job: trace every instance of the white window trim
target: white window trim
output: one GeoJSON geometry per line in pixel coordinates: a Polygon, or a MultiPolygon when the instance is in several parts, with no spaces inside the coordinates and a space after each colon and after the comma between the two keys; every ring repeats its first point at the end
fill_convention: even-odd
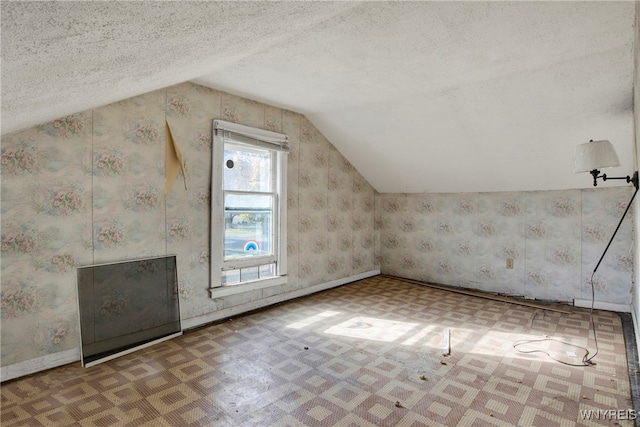
{"type": "Polygon", "coordinates": [[[287,276],[278,276],[254,281],[250,281],[234,285],[216,287],[209,290],[211,298],[217,298],[251,291],[285,284],[287,283],[287,276]]]}
{"type": "Polygon", "coordinates": [[[210,261],[211,268],[210,283],[210,298],[234,294],[286,283],[287,267],[287,221],[286,200],[287,190],[286,186],[287,174],[288,137],[284,134],[269,131],[219,120],[213,120],[213,129],[211,192],[211,238],[210,261]],[[242,143],[246,143],[274,150],[274,154],[277,158],[277,165],[272,165],[280,170],[274,170],[276,179],[276,197],[277,209],[275,213],[274,253],[277,259],[276,266],[276,276],[270,278],[227,286],[222,286],[222,276],[224,249],[224,192],[222,187],[224,170],[223,166],[224,150],[224,138],[223,134],[230,135],[232,139],[242,143]]]}

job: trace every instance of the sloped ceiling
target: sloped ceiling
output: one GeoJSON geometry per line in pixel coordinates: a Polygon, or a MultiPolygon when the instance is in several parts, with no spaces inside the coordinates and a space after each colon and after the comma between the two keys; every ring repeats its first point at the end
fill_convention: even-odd
{"type": "Polygon", "coordinates": [[[589,175],[572,173],[574,146],[592,139],[609,139],[616,147],[623,166],[606,171],[611,175],[628,175],[633,169],[633,114],[632,110],[634,2],[96,2],[1,2],[1,37],[2,134],[12,132],[63,116],[185,81],[192,81],[305,114],[379,192],[469,192],[582,188],[590,186],[589,175]]]}

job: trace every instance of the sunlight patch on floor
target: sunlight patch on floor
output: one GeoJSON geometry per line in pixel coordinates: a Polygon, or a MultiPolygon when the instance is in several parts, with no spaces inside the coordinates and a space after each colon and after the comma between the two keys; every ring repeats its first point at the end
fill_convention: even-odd
{"type": "Polygon", "coordinates": [[[396,341],[420,324],[367,317],[355,317],[331,327],[323,332],[330,334],[386,342],[396,341]]]}
{"type": "Polygon", "coordinates": [[[291,323],[293,324],[286,325],[287,328],[300,329],[313,324],[324,320],[330,317],[340,314],[340,312],[334,311],[325,311],[313,316],[311,316],[297,322],[291,323]]]}

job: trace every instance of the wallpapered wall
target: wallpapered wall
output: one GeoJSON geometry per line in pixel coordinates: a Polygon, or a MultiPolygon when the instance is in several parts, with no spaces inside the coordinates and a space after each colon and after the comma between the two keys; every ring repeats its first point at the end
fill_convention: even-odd
{"type": "Polygon", "coordinates": [[[2,137],[1,160],[2,191],[1,294],[1,362],[4,366],[79,347],[75,266],[177,253],[182,318],[186,319],[379,268],[374,232],[374,190],[304,116],[197,85],[186,83],[57,120],[50,123],[2,137]],[[211,130],[214,117],[288,134],[292,147],[288,162],[288,284],[214,299],[208,297],[211,146],[211,130]],[[164,196],[165,117],[169,120],[186,162],[188,191],[179,175],[169,196],[164,196]]]}
{"type": "MultiPolygon", "coordinates": [[[[588,279],[631,194],[628,187],[582,190],[517,193],[376,195],[374,190],[304,116],[190,83],[186,83],[91,110],[2,137],[1,160],[1,311],[2,329],[1,366],[8,365],[79,347],[75,266],[166,254],[177,254],[182,317],[186,319],[381,268],[383,273],[440,283],[553,300],[590,299],[588,279]],[[291,144],[288,166],[288,227],[289,281],[285,285],[212,299],[208,297],[211,146],[211,122],[213,117],[288,134],[291,144]],[[164,197],[165,121],[167,117],[186,160],[188,191],[179,175],[171,193],[164,197]],[[505,269],[505,258],[514,258],[514,270],[505,269]]],[[[598,301],[626,304],[630,303],[632,229],[630,220],[626,220],[595,279],[598,301]]]]}
{"type": "MultiPolygon", "coordinates": [[[[580,190],[524,192],[406,195],[402,194],[382,194],[377,197],[376,226],[380,231],[382,272],[419,280],[542,299],[567,301],[574,299],[591,300],[590,276],[617,225],[632,194],[632,186],[580,190]],[[514,259],[514,269],[506,269],[506,258],[514,259]]],[[[597,301],[629,305],[631,301],[631,288],[633,261],[632,214],[627,216],[594,278],[597,301]]]]}

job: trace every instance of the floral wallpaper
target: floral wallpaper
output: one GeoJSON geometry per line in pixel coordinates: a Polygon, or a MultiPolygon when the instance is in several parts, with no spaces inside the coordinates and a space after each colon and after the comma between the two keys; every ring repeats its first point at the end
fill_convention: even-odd
{"type": "Polygon", "coordinates": [[[1,179],[1,241],[0,245],[2,286],[0,293],[0,310],[2,325],[2,357],[15,362],[66,349],[78,345],[77,303],[75,299],[75,265],[91,263],[92,229],[92,155],[91,112],[73,115],[20,133],[3,136],[0,155],[1,179]]]}
{"type": "MultiPolygon", "coordinates": [[[[380,231],[381,249],[381,271],[385,273],[419,280],[517,296],[526,296],[544,300],[567,301],[574,299],[591,300],[591,275],[625,209],[632,192],[632,187],[610,187],[595,189],[556,191],[450,194],[382,194],[377,198],[376,227],[380,231]],[[513,269],[506,269],[506,259],[513,259],[513,269]]],[[[596,301],[630,305],[633,264],[632,215],[628,215],[593,279],[596,301]]]]}
{"type": "Polygon", "coordinates": [[[2,322],[0,364],[4,366],[79,347],[79,337],[75,266],[168,254],[177,254],[181,316],[185,319],[380,268],[373,229],[375,191],[314,126],[302,115],[191,83],[185,83],[72,115],[20,132],[1,136],[1,276],[0,314],[2,322]],[[208,296],[211,147],[211,130],[214,117],[289,135],[287,240],[289,281],[284,285],[213,299],[208,296]],[[169,122],[185,159],[187,190],[180,174],[168,196],[164,192],[165,119],[169,122]]]}

